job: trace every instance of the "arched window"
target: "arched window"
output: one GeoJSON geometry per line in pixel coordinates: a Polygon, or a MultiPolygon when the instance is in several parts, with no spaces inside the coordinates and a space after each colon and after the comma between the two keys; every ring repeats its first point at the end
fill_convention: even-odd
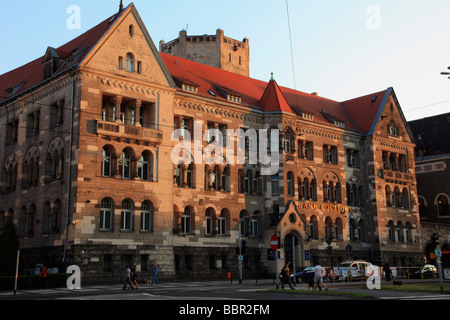
{"type": "Polygon", "coordinates": [[[213,208],[209,208],[206,210],[205,219],[206,224],[205,229],[205,234],[208,235],[212,235],[214,230],[215,216],[215,211],[213,208]]]}
{"type": "Polygon", "coordinates": [[[239,217],[240,219],[240,230],[241,236],[247,236],[248,234],[248,218],[247,218],[249,215],[247,211],[246,210],[242,210],[240,213],[239,217]]]}
{"type": "Polygon", "coordinates": [[[254,178],[253,176],[252,190],[254,195],[258,195],[261,194],[260,185],[260,178],[261,180],[260,173],[258,172],[256,172],[254,178]]]}
{"type": "Polygon", "coordinates": [[[426,213],[426,204],[425,199],[421,196],[419,196],[418,199],[419,211],[420,219],[425,219],[427,218],[426,213]]]}
{"type": "Polygon", "coordinates": [[[287,175],[287,195],[289,196],[293,196],[294,194],[294,174],[292,172],[288,172],[287,175]]]}
{"type": "Polygon", "coordinates": [[[219,191],[221,186],[220,185],[221,175],[221,171],[219,166],[215,166],[213,170],[211,179],[211,183],[213,190],[219,191]]]}
{"type": "Polygon", "coordinates": [[[100,229],[103,230],[112,230],[113,224],[113,207],[112,202],[110,199],[106,198],[101,201],[100,218],[100,229]]]}
{"type": "Polygon", "coordinates": [[[219,235],[226,235],[228,231],[228,225],[229,213],[228,209],[222,209],[218,220],[218,231],[219,235]]]}
{"type": "Polygon", "coordinates": [[[112,175],[112,155],[111,151],[109,147],[105,146],[102,151],[102,156],[101,175],[104,177],[111,177],[112,175]]]}
{"type": "Polygon", "coordinates": [[[135,70],[135,63],[133,54],[129,53],[126,56],[125,66],[125,70],[129,72],[134,72],[135,70]]]}
{"type": "Polygon", "coordinates": [[[403,188],[402,193],[402,201],[403,199],[402,207],[405,209],[410,209],[409,194],[409,192],[407,188],[403,188]]]}
{"type": "Polygon", "coordinates": [[[354,219],[350,219],[349,224],[349,237],[350,241],[354,241],[358,240],[358,238],[356,222],[354,219]]]}
{"type": "Polygon", "coordinates": [[[122,201],[121,212],[121,222],[120,229],[123,231],[131,231],[132,229],[132,217],[133,207],[131,201],[126,199],[122,201]]]}
{"type": "Polygon", "coordinates": [[[183,215],[181,218],[181,229],[180,231],[185,234],[190,234],[192,229],[191,227],[191,223],[194,217],[193,216],[193,211],[190,207],[186,207],[183,215]]]}
{"type": "Polygon", "coordinates": [[[441,217],[449,216],[449,199],[447,195],[439,195],[437,199],[438,212],[438,216],[441,217]]]}
{"type": "Polygon", "coordinates": [[[141,206],[141,231],[145,231],[150,232],[148,231],[153,231],[153,221],[154,221],[153,217],[154,213],[154,209],[153,204],[149,201],[144,201],[141,206]]]}
{"type": "Polygon", "coordinates": [[[251,194],[251,190],[252,176],[252,172],[251,170],[247,170],[247,173],[244,179],[244,193],[247,194],[251,194]]]}
{"type": "Polygon", "coordinates": [[[317,186],[316,179],[313,179],[310,184],[309,189],[310,189],[309,194],[310,199],[313,201],[317,201],[317,186]]]}
{"type": "Polygon", "coordinates": [[[389,185],[386,185],[385,188],[386,205],[387,206],[393,206],[394,202],[393,199],[393,195],[391,189],[389,185]]]}
{"type": "Polygon", "coordinates": [[[255,237],[257,237],[259,233],[258,215],[261,213],[259,211],[255,211],[250,221],[250,236],[255,237]]]}
{"type": "Polygon", "coordinates": [[[334,235],[335,239],[340,240],[344,239],[343,238],[343,235],[342,222],[341,218],[337,218],[334,225],[334,235]]]}
{"type": "Polygon", "coordinates": [[[228,166],[226,166],[223,171],[222,174],[221,184],[222,190],[226,192],[230,192],[231,191],[230,182],[230,167],[228,166]]]}
{"type": "Polygon", "coordinates": [[[397,238],[399,243],[404,243],[405,241],[404,234],[404,230],[403,223],[400,221],[398,221],[397,226],[397,238]]]}
{"type": "Polygon", "coordinates": [[[394,189],[394,207],[401,207],[403,203],[402,198],[400,191],[400,189],[396,186],[394,189]]]}
{"type": "Polygon", "coordinates": [[[130,25],[129,26],[129,33],[130,37],[133,37],[134,35],[134,25],[132,24],[130,25]]]}
{"type": "Polygon", "coordinates": [[[311,216],[309,224],[309,238],[314,239],[319,239],[318,222],[317,217],[313,215],[314,216],[311,216]]]}
{"type": "Polygon", "coordinates": [[[131,154],[129,150],[124,150],[121,155],[119,161],[119,173],[122,178],[126,179],[130,179],[131,177],[131,173],[132,161],[131,154]]]}
{"type": "Polygon", "coordinates": [[[340,182],[337,182],[335,187],[334,190],[334,200],[338,203],[342,203],[341,192],[341,186],[340,182]]]}
{"type": "Polygon", "coordinates": [[[303,181],[301,188],[301,191],[304,199],[307,200],[311,199],[310,186],[308,178],[305,178],[303,181]]]}
{"type": "Polygon", "coordinates": [[[395,226],[392,220],[390,220],[387,227],[388,229],[388,238],[389,242],[395,242],[395,226]]]}
{"type": "Polygon", "coordinates": [[[61,212],[61,203],[59,199],[57,200],[56,200],[51,211],[50,218],[50,232],[54,233],[59,232],[59,223],[61,212]]]}
{"type": "Polygon", "coordinates": [[[332,221],[330,217],[326,217],[325,222],[325,239],[328,240],[333,240],[333,226],[332,221]]]}
{"type": "Polygon", "coordinates": [[[411,243],[413,242],[413,238],[412,234],[413,228],[410,222],[407,222],[406,225],[406,239],[407,243],[411,243]]]}
{"type": "Polygon", "coordinates": [[[192,163],[187,167],[186,174],[186,181],[187,187],[192,188],[194,188],[195,184],[194,183],[195,172],[194,169],[195,167],[193,163],[192,163]]]}
{"type": "Polygon", "coordinates": [[[144,151],[141,156],[138,163],[138,174],[141,180],[146,181],[153,181],[153,155],[152,153],[148,151],[144,151]]]}
{"type": "Polygon", "coordinates": [[[238,172],[238,192],[240,193],[244,193],[244,173],[242,169],[239,169],[238,172]]]}

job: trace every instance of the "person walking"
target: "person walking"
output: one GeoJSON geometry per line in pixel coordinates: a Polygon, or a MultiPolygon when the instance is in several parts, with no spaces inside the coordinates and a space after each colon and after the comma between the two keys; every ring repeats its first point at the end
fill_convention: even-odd
{"type": "Polygon", "coordinates": [[[158,283],[159,285],[159,282],[157,278],[158,269],[160,268],[158,266],[155,262],[152,269],[153,278],[152,279],[152,284],[158,283]]]}
{"type": "Polygon", "coordinates": [[[124,284],[122,288],[124,290],[128,289],[127,288],[127,285],[129,285],[132,291],[134,289],[131,282],[131,271],[128,265],[127,264],[125,271],[122,275],[125,279],[124,280],[124,284]]]}
{"type": "Polygon", "coordinates": [[[47,271],[47,268],[44,266],[46,265],[42,265],[42,267],[40,277],[39,289],[42,289],[43,286],[45,286],[45,289],[48,289],[47,271]]]}
{"type": "Polygon", "coordinates": [[[292,286],[290,279],[290,272],[289,263],[288,263],[283,267],[282,271],[283,279],[282,285],[282,289],[284,289],[284,285],[287,284],[289,284],[289,287],[293,290],[295,290],[292,286]]]}
{"type": "Polygon", "coordinates": [[[386,279],[386,281],[390,282],[391,280],[391,276],[390,278],[391,272],[389,261],[387,258],[385,261],[385,263],[383,267],[383,271],[385,275],[386,279]]]}
{"type": "Polygon", "coordinates": [[[315,270],[314,283],[314,287],[313,289],[315,292],[318,285],[320,290],[321,285],[327,292],[328,290],[328,289],[326,285],[324,284],[322,272],[322,268],[319,263],[316,263],[315,270]]]}
{"type": "Polygon", "coordinates": [[[137,275],[136,266],[135,264],[131,270],[131,284],[136,286],[136,289],[140,289],[139,288],[137,281],[137,275]]]}

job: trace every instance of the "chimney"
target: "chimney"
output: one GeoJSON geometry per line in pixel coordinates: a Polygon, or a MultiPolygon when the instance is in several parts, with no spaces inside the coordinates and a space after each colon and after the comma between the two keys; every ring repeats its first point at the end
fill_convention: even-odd
{"type": "Polygon", "coordinates": [[[123,11],[124,10],[123,1],[124,0],[121,0],[120,3],[119,9],[119,13],[123,11]]]}

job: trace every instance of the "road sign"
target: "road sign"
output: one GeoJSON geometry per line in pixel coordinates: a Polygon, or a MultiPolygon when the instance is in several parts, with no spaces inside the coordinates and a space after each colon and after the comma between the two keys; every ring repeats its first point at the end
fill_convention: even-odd
{"type": "Polygon", "coordinates": [[[274,251],[278,249],[278,237],[275,235],[273,235],[270,240],[270,245],[272,250],[274,250],[274,251]]]}
{"type": "Polygon", "coordinates": [[[442,256],[441,249],[435,249],[435,256],[437,257],[441,257],[442,256]]]}

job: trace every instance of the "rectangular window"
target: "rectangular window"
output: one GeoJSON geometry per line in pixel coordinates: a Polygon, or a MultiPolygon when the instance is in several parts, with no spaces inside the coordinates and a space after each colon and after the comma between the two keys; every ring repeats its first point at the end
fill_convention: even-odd
{"type": "Polygon", "coordinates": [[[7,124],[6,137],[6,145],[8,145],[16,143],[18,140],[18,131],[19,123],[18,119],[7,124]]]}
{"type": "Polygon", "coordinates": [[[126,210],[122,210],[121,213],[121,230],[127,231],[131,231],[133,229],[131,228],[132,224],[131,225],[132,220],[131,218],[132,214],[131,211],[126,210]]]}
{"type": "Polygon", "coordinates": [[[50,128],[54,128],[63,124],[63,118],[65,105],[65,101],[64,100],[60,100],[50,106],[50,128]]]}

